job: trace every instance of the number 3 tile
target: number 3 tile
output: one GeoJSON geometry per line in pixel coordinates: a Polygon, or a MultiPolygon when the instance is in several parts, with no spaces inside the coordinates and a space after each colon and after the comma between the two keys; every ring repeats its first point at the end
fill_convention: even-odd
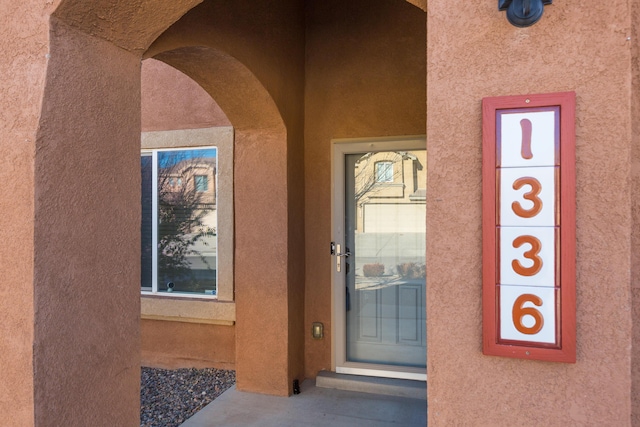
{"type": "Polygon", "coordinates": [[[498,231],[499,245],[499,284],[518,285],[542,287],[555,287],[556,257],[556,229],[552,227],[500,227],[498,231]]]}
{"type": "Polygon", "coordinates": [[[500,199],[499,218],[499,225],[504,226],[556,226],[556,220],[556,167],[540,167],[538,168],[504,168],[499,170],[499,195],[500,199]]]}

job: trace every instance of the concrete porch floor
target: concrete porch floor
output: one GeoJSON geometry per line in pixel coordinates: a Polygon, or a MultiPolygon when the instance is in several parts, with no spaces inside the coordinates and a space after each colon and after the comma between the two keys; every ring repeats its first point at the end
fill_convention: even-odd
{"type": "Polygon", "coordinates": [[[265,427],[312,426],[351,427],[364,426],[368,427],[399,426],[407,427],[427,425],[427,400],[317,387],[314,380],[307,379],[301,385],[301,393],[287,398],[241,392],[232,387],[184,423],[180,427],[201,427],[256,426],[265,427]]]}

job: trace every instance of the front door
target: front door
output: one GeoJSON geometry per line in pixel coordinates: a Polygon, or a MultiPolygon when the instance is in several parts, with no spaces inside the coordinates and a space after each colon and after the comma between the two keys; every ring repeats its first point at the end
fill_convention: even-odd
{"type": "Polygon", "coordinates": [[[425,379],[426,353],[426,329],[425,314],[426,267],[425,260],[426,234],[426,154],[424,138],[338,143],[334,144],[334,285],[336,329],[336,372],[416,379],[425,379]]]}

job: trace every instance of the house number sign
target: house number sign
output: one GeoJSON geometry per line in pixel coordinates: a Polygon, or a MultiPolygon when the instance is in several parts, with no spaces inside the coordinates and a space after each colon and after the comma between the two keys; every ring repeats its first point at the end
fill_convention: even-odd
{"type": "Polygon", "coordinates": [[[483,103],[483,353],[489,355],[561,362],[575,362],[575,92],[484,98],[483,103]]]}

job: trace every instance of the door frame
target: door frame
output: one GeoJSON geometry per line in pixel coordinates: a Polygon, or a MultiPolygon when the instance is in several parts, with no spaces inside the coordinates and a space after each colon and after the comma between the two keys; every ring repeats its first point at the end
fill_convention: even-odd
{"type": "MultiPolygon", "coordinates": [[[[331,164],[331,186],[332,196],[331,215],[332,241],[344,250],[345,246],[344,236],[345,218],[345,155],[349,154],[381,151],[426,150],[426,136],[401,136],[397,137],[338,139],[331,140],[332,159],[331,164]]],[[[332,320],[331,324],[332,348],[332,370],[338,373],[426,381],[426,369],[420,368],[367,363],[353,362],[346,362],[346,311],[345,288],[346,282],[344,273],[336,271],[337,255],[331,255],[331,273],[332,320]]]]}

